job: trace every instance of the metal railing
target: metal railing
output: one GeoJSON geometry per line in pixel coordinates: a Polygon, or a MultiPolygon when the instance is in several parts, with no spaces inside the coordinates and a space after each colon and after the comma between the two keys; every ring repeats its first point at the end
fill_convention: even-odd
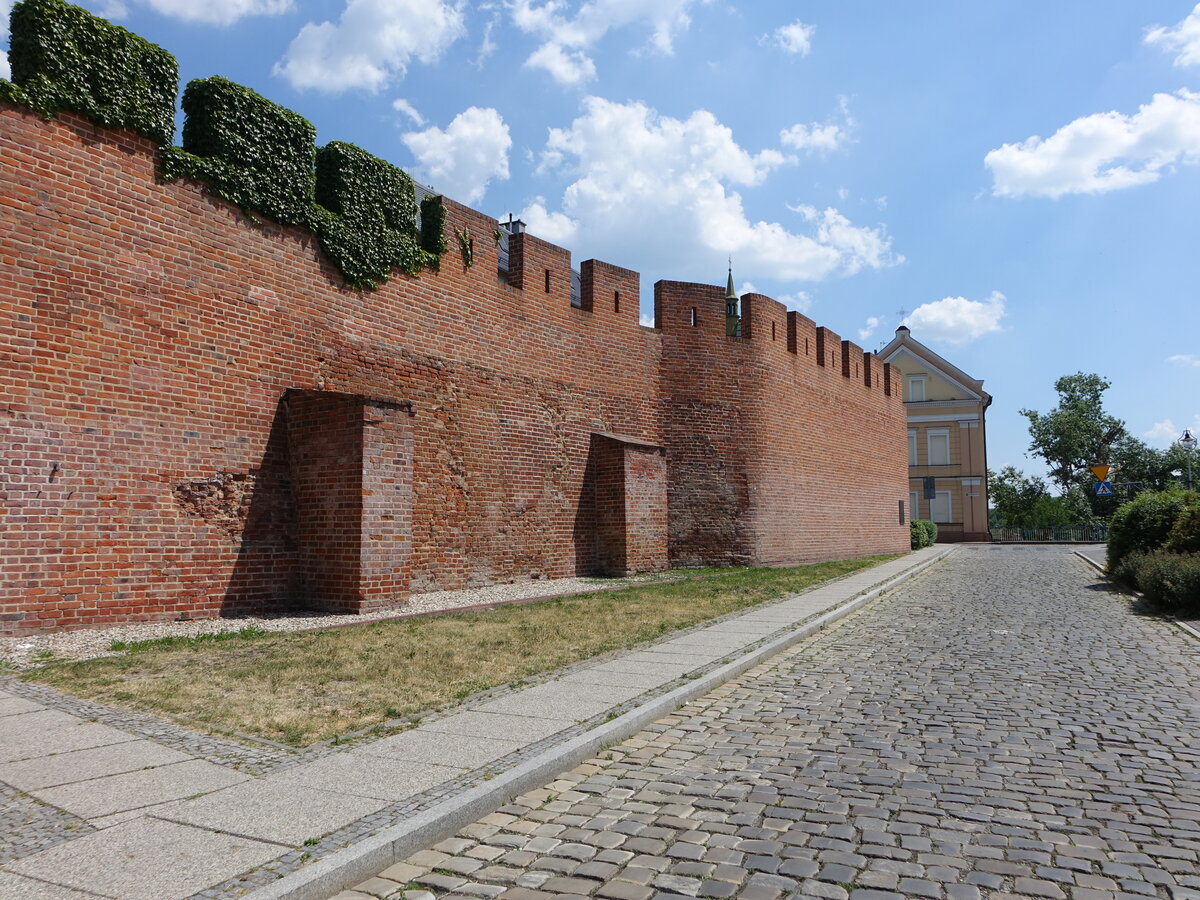
{"type": "Polygon", "coordinates": [[[1093,526],[1055,526],[1024,528],[991,528],[992,542],[1067,542],[1094,543],[1107,541],[1108,525],[1095,525],[1093,526]]]}

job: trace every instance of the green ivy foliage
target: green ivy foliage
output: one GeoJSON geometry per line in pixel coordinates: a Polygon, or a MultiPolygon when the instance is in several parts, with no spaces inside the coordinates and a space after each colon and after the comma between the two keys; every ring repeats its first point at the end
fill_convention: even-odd
{"type": "Polygon", "coordinates": [[[339,268],[351,285],[362,288],[372,288],[387,280],[391,270],[396,267],[414,275],[425,262],[425,255],[418,241],[416,226],[417,204],[412,180],[405,172],[351,144],[332,142],[318,150],[316,160],[316,203],[312,212],[312,223],[323,249],[339,268]]]}
{"type": "Polygon", "coordinates": [[[178,69],[173,55],[130,32],[60,0],[19,0],[12,9],[9,59],[13,78],[0,93],[2,98],[48,115],[65,110],[85,115],[100,125],[131,129],[163,145],[170,145],[174,132],[175,101],[178,89],[178,69]]]}
{"type": "Polygon", "coordinates": [[[445,222],[446,218],[444,206],[441,196],[429,195],[422,199],[420,206],[421,220],[421,245],[426,252],[436,258],[440,258],[449,248],[445,236],[445,222]]]}
{"type": "Polygon", "coordinates": [[[315,128],[301,116],[258,95],[250,89],[219,77],[190,81],[183,95],[183,108],[187,116],[183,130],[183,149],[164,153],[164,177],[192,176],[207,181],[216,194],[244,208],[258,209],[284,225],[308,224],[314,196],[315,128]]]}
{"type": "Polygon", "coordinates": [[[50,115],[62,109],[82,113],[101,125],[130,128],[161,144],[163,178],[192,177],[205,182],[213,193],[248,211],[256,209],[284,225],[305,225],[315,230],[322,248],[353,287],[372,288],[387,280],[393,267],[415,275],[424,264],[435,267],[446,250],[444,209],[440,197],[426,197],[420,204],[420,230],[412,180],[401,170],[349,144],[333,142],[316,152],[314,127],[301,116],[219,76],[189,82],[181,101],[186,114],[182,148],[171,146],[178,79],[173,56],[137,36],[60,0],[19,0],[13,8],[10,57],[14,82],[0,81],[0,98],[50,115]]]}

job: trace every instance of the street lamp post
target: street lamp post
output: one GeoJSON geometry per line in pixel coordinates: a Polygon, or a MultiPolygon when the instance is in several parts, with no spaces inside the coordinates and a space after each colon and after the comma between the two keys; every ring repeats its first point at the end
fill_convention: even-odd
{"type": "Polygon", "coordinates": [[[1187,453],[1187,484],[1189,492],[1192,488],[1192,456],[1196,449],[1198,443],[1197,438],[1193,436],[1190,429],[1185,429],[1183,435],[1179,438],[1177,442],[1187,453]]]}

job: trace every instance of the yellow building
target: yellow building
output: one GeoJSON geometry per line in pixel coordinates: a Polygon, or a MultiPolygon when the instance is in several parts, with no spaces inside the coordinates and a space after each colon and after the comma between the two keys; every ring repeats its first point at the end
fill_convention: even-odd
{"type": "Polygon", "coordinates": [[[909,506],[911,518],[930,519],[938,524],[938,541],[989,541],[985,413],[993,398],[983,389],[983,381],[974,379],[912,337],[908,328],[901,325],[894,339],[878,353],[881,359],[898,370],[907,412],[910,483],[909,506]]]}

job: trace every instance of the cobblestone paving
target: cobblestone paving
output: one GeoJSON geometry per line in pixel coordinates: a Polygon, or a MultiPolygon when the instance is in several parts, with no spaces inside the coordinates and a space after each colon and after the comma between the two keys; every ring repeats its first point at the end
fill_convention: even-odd
{"type": "Polygon", "coordinates": [[[1087,565],[1062,548],[968,547],[842,624],[711,693],[615,748],[339,897],[461,898],[523,900],[594,896],[611,900],[645,900],[678,896],[771,900],[788,895],[863,900],[890,898],[1200,898],[1200,644],[1167,623],[1132,613],[1125,599],[1107,592],[1087,565]]]}

